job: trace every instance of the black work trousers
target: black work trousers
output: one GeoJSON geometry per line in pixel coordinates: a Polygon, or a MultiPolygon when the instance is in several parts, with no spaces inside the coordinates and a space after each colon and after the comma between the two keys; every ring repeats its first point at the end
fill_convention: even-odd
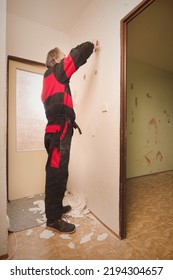
{"type": "Polygon", "coordinates": [[[45,147],[48,154],[48,159],[46,165],[46,173],[45,196],[45,212],[47,220],[47,223],[56,221],[57,219],[61,219],[62,215],[63,200],[65,193],[67,184],[68,176],[68,167],[70,155],[71,141],[73,133],[73,127],[71,123],[67,121],[65,121],[60,124],[60,131],[54,132],[45,133],[45,147]]]}

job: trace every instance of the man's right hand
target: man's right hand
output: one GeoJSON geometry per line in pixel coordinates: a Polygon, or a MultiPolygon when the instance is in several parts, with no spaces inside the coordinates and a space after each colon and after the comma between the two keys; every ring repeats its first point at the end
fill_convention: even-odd
{"type": "Polygon", "coordinates": [[[94,51],[96,52],[100,46],[99,43],[100,42],[96,39],[95,38],[92,42],[94,45],[94,51]]]}

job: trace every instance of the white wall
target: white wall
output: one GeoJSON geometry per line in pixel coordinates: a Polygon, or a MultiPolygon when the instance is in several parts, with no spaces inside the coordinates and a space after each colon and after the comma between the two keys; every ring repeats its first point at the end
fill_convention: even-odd
{"type": "Polygon", "coordinates": [[[47,53],[51,48],[57,47],[62,48],[63,52],[67,52],[69,48],[69,38],[67,34],[58,31],[36,23],[14,15],[9,13],[7,15],[7,54],[15,56],[22,58],[33,60],[39,62],[45,63],[47,53]]]}
{"type": "Polygon", "coordinates": [[[71,157],[71,170],[69,183],[69,187],[80,196],[85,198],[88,206],[95,215],[114,232],[119,234],[119,178],[120,146],[119,140],[120,122],[120,20],[137,5],[140,1],[93,0],[91,4],[82,15],[70,35],[70,43],[71,47],[79,43],[96,38],[100,41],[100,49],[99,53],[93,54],[86,64],[75,75],[72,79],[71,84],[74,95],[74,102],[77,114],[77,121],[83,133],[80,137],[76,131],[73,141],[71,157]],[[107,112],[103,112],[104,107],[108,108],[107,112]]]}
{"type": "Polygon", "coordinates": [[[0,3],[0,40],[1,44],[0,53],[0,60],[1,64],[0,71],[0,114],[1,118],[0,125],[0,178],[0,256],[6,255],[7,253],[7,213],[6,201],[7,199],[6,189],[7,191],[6,182],[6,0],[1,0],[0,3]]]}
{"type": "Polygon", "coordinates": [[[87,40],[91,40],[95,38],[99,39],[101,46],[100,52],[92,55],[87,64],[82,67],[75,75],[72,79],[71,84],[73,92],[74,102],[77,114],[77,120],[83,132],[82,137],[75,131],[72,147],[70,169],[69,188],[75,193],[85,198],[89,207],[101,221],[116,233],[119,234],[119,169],[120,145],[119,141],[120,119],[120,20],[142,1],[136,0],[93,0],[91,4],[79,18],[78,22],[69,36],[48,28],[15,16],[8,13],[7,46],[7,54],[42,62],[45,62],[45,55],[49,49],[57,45],[66,52],[77,44],[87,40]],[[108,106],[108,111],[103,114],[102,109],[104,105],[108,106]]]}
{"type": "Polygon", "coordinates": [[[173,120],[172,122],[173,111],[172,107],[173,101],[173,73],[165,71],[129,58],[128,61],[127,98],[128,107],[127,114],[127,177],[133,177],[171,170],[173,169],[172,143],[173,127],[173,120]]]}

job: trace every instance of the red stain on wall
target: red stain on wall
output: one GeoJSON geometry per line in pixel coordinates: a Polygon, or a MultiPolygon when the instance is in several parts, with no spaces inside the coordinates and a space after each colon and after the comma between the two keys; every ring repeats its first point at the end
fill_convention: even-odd
{"type": "Polygon", "coordinates": [[[157,122],[154,117],[149,121],[149,124],[155,128],[156,140],[155,142],[157,143],[157,137],[158,131],[157,122]]]}
{"type": "Polygon", "coordinates": [[[157,160],[158,158],[161,162],[163,159],[163,157],[160,151],[158,151],[156,157],[157,160]]]}
{"type": "Polygon", "coordinates": [[[145,158],[148,164],[150,165],[151,163],[151,161],[146,155],[145,158]]]}

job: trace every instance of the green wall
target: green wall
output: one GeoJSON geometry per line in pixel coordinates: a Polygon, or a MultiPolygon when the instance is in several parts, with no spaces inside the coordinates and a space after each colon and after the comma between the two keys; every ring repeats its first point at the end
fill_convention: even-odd
{"type": "Polygon", "coordinates": [[[127,127],[127,178],[140,176],[169,170],[173,170],[173,74],[149,65],[144,64],[129,58],[127,68],[127,127]]]}

